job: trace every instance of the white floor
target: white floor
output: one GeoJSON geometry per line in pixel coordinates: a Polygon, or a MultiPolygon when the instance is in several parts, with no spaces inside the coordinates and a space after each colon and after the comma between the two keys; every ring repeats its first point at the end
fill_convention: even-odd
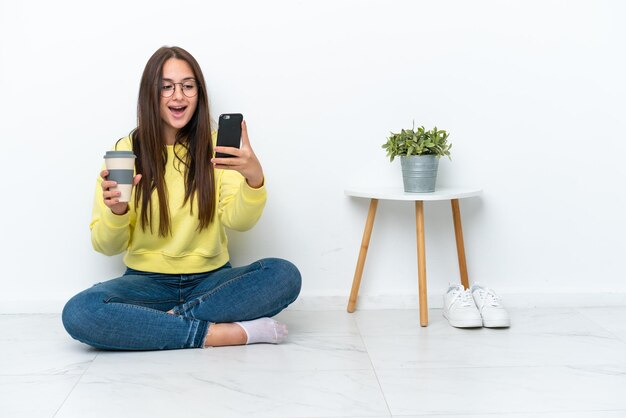
{"type": "Polygon", "coordinates": [[[361,310],[351,314],[341,311],[285,311],[278,316],[291,327],[288,342],[278,346],[266,345],[153,352],[107,352],[94,350],[71,339],[64,331],[58,315],[0,315],[0,418],[178,417],[418,417],[429,416],[516,417],[575,418],[626,417],[626,307],[603,308],[512,309],[512,328],[461,330],[450,327],[437,309],[430,310],[430,326],[421,329],[416,310],[361,310]]]}

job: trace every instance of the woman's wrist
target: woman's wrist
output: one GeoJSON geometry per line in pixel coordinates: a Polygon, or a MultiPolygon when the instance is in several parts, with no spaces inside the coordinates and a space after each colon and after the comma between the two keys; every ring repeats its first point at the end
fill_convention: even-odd
{"type": "Polygon", "coordinates": [[[129,210],[129,208],[128,203],[124,209],[119,213],[115,210],[112,207],[111,209],[112,213],[119,216],[125,215],[129,210]]]}
{"type": "Polygon", "coordinates": [[[258,178],[250,179],[246,178],[246,181],[248,185],[252,188],[257,189],[263,186],[264,182],[264,176],[262,175],[261,177],[257,179],[258,178]]]}

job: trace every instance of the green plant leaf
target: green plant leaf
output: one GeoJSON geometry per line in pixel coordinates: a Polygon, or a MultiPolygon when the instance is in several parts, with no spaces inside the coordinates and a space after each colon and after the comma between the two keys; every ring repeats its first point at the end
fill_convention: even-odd
{"type": "Polygon", "coordinates": [[[412,129],[402,129],[397,134],[391,131],[386,143],[381,146],[386,152],[392,162],[396,156],[427,155],[434,155],[438,157],[447,156],[450,158],[450,152],[451,144],[446,143],[449,133],[444,130],[438,130],[436,126],[430,130],[426,130],[423,125],[415,129],[415,122],[413,119],[412,129]]]}

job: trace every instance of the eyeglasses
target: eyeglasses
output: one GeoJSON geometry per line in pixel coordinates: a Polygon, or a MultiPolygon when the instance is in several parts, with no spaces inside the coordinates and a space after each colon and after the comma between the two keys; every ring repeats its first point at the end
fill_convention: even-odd
{"type": "Polygon", "coordinates": [[[161,85],[161,95],[166,98],[172,97],[176,89],[176,85],[180,85],[183,93],[186,97],[190,98],[196,96],[198,92],[198,88],[196,80],[186,80],[181,83],[175,83],[168,81],[163,81],[161,85]]]}

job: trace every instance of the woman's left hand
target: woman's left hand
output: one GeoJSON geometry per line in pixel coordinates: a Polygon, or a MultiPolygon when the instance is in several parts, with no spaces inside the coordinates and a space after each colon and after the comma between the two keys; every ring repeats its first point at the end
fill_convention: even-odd
{"type": "Polygon", "coordinates": [[[216,169],[235,170],[242,174],[245,178],[249,186],[253,188],[258,188],[262,186],[264,181],[264,177],[261,165],[253,151],[250,145],[246,122],[242,120],[242,127],[241,148],[215,146],[215,152],[218,152],[233,155],[233,157],[227,158],[219,158],[215,157],[210,160],[216,169]]]}

